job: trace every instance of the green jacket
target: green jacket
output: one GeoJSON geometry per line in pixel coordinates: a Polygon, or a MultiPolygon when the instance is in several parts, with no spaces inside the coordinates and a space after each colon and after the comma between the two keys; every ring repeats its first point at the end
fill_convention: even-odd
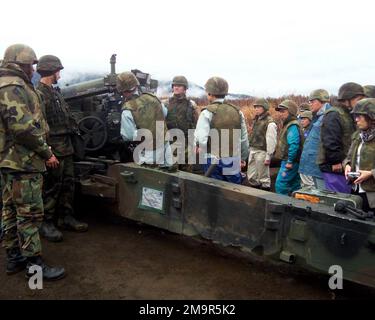
{"type": "Polygon", "coordinates": [[[295,119],[291,119],[290,121],[286,123],[282,129],[280,134],[280,138],[276,148],[275,157],[277,159],[283,160],[287,162],[289,154],[288,133],[288,129],[293,125],[297,126],[299,135],[299,144],[298,151],[296,147],[296,154],[297,158],[293,160],[295,161],[293,162],[299,162],[302,153],[303,145],[303,133],[299,122],[295,119]]]}
{"type": "Polygon", "coordinates": [[[74,153],[71,137],[72,131],[72,116],[69,107],[60,93],[54,88],[39,82],[37,89],[42,99],[44,107],[44,114],[50,129],[47,138],[47,143],[52,147],[53,153],[57,156],[68,156],[74,153]]]}
{"type": "Polygon", "coordinates": [[[42,172],[46,171],[45,162],[53,155],[47,144],[45,139],[48,132],[48,126],[43,116],[40,97],[24,72],[15,64],[6,64],[0,70],[0,169],[8,168],[16,171],[29,172],[42,172]]]}
{"type": "Polygon", "coordinates": [[[256,117],[253,127],[252,133],[250,134],[249,141],[250,147],[252,147],[260,150],[267,151],[267,145],[266,136],[268,125],[271,123],[275,123],[275,122],[270,115],[266,112],[259,117],[256,117]]]}
{"type": "Polygon", "coordinates": [[[195,108],[196,106],[194,102],[186,98],[185,94],[184,96],[180,97],[173,96],[165,103],[168,110],[168,115],[167,113],[166,121],[168,129],[172,129],[177,128],[183,131],[187,139],[189,129],[194,129],[196,124],[197,119],[196,112],[195,108]]]}

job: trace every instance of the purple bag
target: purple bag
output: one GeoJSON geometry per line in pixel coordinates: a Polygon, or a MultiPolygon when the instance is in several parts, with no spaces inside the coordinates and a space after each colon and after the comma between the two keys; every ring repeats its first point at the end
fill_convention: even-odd
{"type": "Polygon", "coordinates": [[[325,184],[325,188],[328,190],[337,192],[350,194],[351,192],[352,186],[346,181],[345,176],[340,174],[330,173],[323,172],[323,176],[325,184]]]}

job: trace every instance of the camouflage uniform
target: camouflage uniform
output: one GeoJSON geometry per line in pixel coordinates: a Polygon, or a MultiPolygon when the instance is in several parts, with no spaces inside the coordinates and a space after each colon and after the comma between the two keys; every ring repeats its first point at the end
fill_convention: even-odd
{"type": "Polygon", "coordinates": [[[74,167],[73,156],[74,152],[71,135],[73,119],[69,107],[60,93],[58,89],[54,88],[50,82],[57,82],[56,73],[63,69],[61,62],[56,56],[50,55],[45,55],[40,58],[38,63],[37,70],[41,75],[41,80],[38,85],[37,89],[42,99],[44,107],[44,113],[50,129],[47,141],[51,147],[53,152],[60,162],[58,168],[48,168],[45,177],[44,191],[45,221],[40,231],[41,235],[52,241],[58,241],[62,240],[62,234],[54,227],[53,222],[56,224],[60,219],[62,225],[76,231],[87,231],[87,224],[76,221],[73,217],[74,187],[75,187],[74,174],[74,167]]]}
{"type": "Polygon", "coordinates": [[[27,76],[17,64],[5,63],[0,70],[0,104],[1,108],[0,137],[0,149],[1,159],[0,164],[3,188],[3,217],[4,237],[3,244],[9,250],[19,247],[23,256],[28,257],[41,255],[41,245],[38,230],[39,225],[43,217],[43,204],[41,191],[43,179],[41,173],[45,171],[45,161],[51,157],[52,153],[45,141],[45,137],[48,127],[42,115],[40,99],[27,76]]]}
{"type": "MultiPolygon", "coordinates": [[[[185,138],[185,164],[179,164],[179,169],[182,170],[192,172],[194,167],[188,164],[188,160],[189,148],[192,152],[192,145],[189,146],[189,129],[195,129],[196,124],[198,119],[197,107],[196,103],[192,100],[188,99],[185,94],[180,94],[178,95],[174,94],[171,98],[162,101],[168,110],[168,113],[166,119],[166,123],[169,130],[174,129],[179,129],[183,131],[185,138]]],[[[173,78],[172,84],[172,88],[176,85],[185,87],[185,90],[189,88],[187,79],[183,76],[177,76],[173,78]]],[[[177,140],[173,142],[174,146],[178,147],[177,140]]],[[[178,154],[174,154],[175,158],[178,154]]]]}
{"type": "Polygon", "coordinates": [[[62,215],[73,214],[74,186],[74,176],[73,155],[74,151],[71,139],[71,128],[70,121],[71,117],[69,107],[59,92],[54,88],[39,82],[37,87],[45,106],[45,115],[50,129],[47,141],[51,147],[53,152],[59,161],[59,168],[48,168],[45,178],[44,194],[45,212],[45,219],[49,220],[57,217],[56,209],[58,208],[62,215]]]}

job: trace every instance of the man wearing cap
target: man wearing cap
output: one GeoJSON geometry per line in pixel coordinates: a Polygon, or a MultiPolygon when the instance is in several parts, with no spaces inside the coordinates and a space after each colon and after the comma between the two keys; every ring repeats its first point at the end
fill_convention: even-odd
{"type": "Polygon", "coordinates": [[[303,143],[303,134],[297,119],[297,105],[291,100],[288,99],[281,102],[275,110],[279,112],[280,118],[283,122],[283,127],[280,134],[280,138],[276,150],[275,158],[282,160],[280,169],[275,183],[276,193],[288,195],[300,188],[300,177],[298,173],[299,162],[303,143]]]}
{"type": "Polygon", "coordinates": [[[249,144],[250,148],[248,164],[247,178],[251,187],[259,188],[265,190],[270,191],[271,187],[270,171],[269,168],[271,162],[271,158],[274,154],[277,142],[277,126],[275,122],[269,114],[269,103],[265,98],[255,99],[254,105],[255,113],[256,114],[252,131],[249,137],[249,144]]]}
{"type": "MultiPolygon", "coordinates": [[[[184,133],[185,141],[185,156],[184,163],[179,163],[178,169],[192,172],[192,166],[188,164],[188,156],[189,148],[191,151],[193,146],[188,146],[188,136],[189,130],[194,129],[198,118],[197,107],[196,103],[192,100],[187,98],[186,94],[188,87],[188,83],[187,78],[181,75],[179,76],[175,76],[172,81],[172,86],[173,96],[163,101],[164,104],[168,110],[166,118],[166,122],[168,130],[175,129],[179,129],[184,133]]],[[[177,151],[180,146],[176,144],[180,143],[177,139],[173,144],[177,151]]]]}
{"type": "Polygon", "coordinates": [[[73,132],[73,118],[69,107],[60,93],[54,86],[58,83],[63,66],[59,58],[53,55],[44,55],[39,60],[37,67],[37,71],[41,77],[37,87],[44,105],[44,114],[50,129],[47,141],[59,161],[59,166],[48,168],[45,176],[44,185],[44,197],[45,215],[43,223],[40,229],[40,234],[48,240],[54,242],[62,241],[63,237],[62,233],[55,227],[58,225],[63,228],[79,232],[87,231],[88,225],[75,219],[75,213],[73,208],[75,183],[74,178],[74,166],[73,157],[74,151],[71,137],[73,132]]]}
{"type": "Polygon", "coordinates": [[[194,134],[195,140],[196,151],[205,158],[204,168],[206,176],[221,180],[238,184],[242,183],[241,167],[245,162],[248,156],[249,146],[246,122],[243,114],[240,110],[240,108],[225,101],[225,97],[228,93],[228,82],[224,79],[220,77],[212,77],[205,83],[205,88],[209,105],[201,110],[196,129],[194,134]]]}
{"type": "Polygon", "coordinates": [[[348,152],[351,141],[351,137],[355,130],[355,125],[352,116],[350,112],[357,102],[364,98],[365,94],[362,86],[354,82],[350,82],[342,85],[339,90],[338,97],[338,104],[326,111],[322,121],[321,132],[321,140],[319,153],[317,162],[323,174],[326,189],[337,192],[350,193],[351,189],[346,180],[344,174],[344,169],[342,163],[348,152]]]}
{"type": "Polygon", "coordinates": [[[136,147],[133,153],[133,158],[134,162],[154,167],[162,167],[172,169],[173,162],[170,145],[165,136],[167,130],[165,120],[167,113],[167,109],[156,96],[150,93],[142,93],[139,87],[140,83],[132,72],[123,72],[117,76],[117,90],[123,97],[123,102],[121,120],[121,135],[125,141],[139,141],[144,140],[140,145],[136,147]]]}
{"type": "Polygon", "coordinates": [[[4,231],[3,245],[6,249],[7,260],[6,273],[10,275],[22,271],[26,268],[26,276],[31,277],[35,272],[30,268],[41,267],[44,280],[56,280],[65,276],[65,268],[56,268],[47,266],[42,258],[42,251],[39,233],[39,227],[43,219],[43,211],[42,188],[43,180],[42,173],[46,170],[46,166],[53,167],[60,164],[46,142],[46,135],[48,131],[48,126],[43,116],[40,98],[33,86],[31,80],[34,70],[33,65],[39,62],[33,49],[23,44],[16,44],[7,48],[4,54],[4,60],[0,70],[0,166],[2,185],[2,194],[3,206],[2,215],[4,231]]]}
{"type": "Polygon", "coordinates": [[[308,135],[306,135],[299,167],[299,171],[303,185],[304,186],[313,186],[318,189],[324,189],[325,187],[322,173],[317,163],[317,159],[319,151],[321,128],[322,123],[325,112],[331,108],[329,93],[323,89],[316,89],[310,93],[309,100],[310,108],[313,116],[308,135]]]}

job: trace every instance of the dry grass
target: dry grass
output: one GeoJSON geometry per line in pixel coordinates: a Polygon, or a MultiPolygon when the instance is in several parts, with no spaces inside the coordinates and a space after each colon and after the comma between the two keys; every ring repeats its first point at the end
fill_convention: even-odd
{"type": "MultiPolygon", "coordinates": [[[[255,116],[255,113],[253,105],[255,98],[249,98],[251,99],[229,100],[227,100],[231,103],[235,105],[240,107],[246,119],[249,133],[251,133],[253,120],[255,116]]],[[[270,105],[270,113],[273,118],[279,123],[278,115],[276,111],[275,112],[275,107],[284,100],[287,99],[293,100],[298,106],[303,103],[307,101],[307,97],[299,95],[298,96],[292,95],[287,96],[283,96],[278,98],[267,98],[270,105]]],[[[205,99],[193,99],[197,104],[200,111],[209,102],[205,99]]]]}

